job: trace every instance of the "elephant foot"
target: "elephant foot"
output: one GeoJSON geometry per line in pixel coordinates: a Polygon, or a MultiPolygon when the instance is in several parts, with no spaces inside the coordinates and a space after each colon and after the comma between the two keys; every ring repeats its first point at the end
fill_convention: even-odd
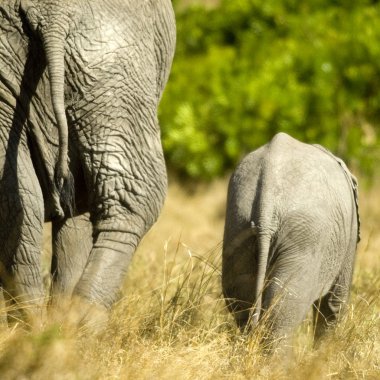
{"type": "Polygon", "coordinates": [[[27,305],[22,308],[19,308],[14,305],[10,305],[12,306],[6,307],[5,312],[1,314],[0,319],[0,326],[9,326],[15,327],[17,326],[27,331],[39,331],[43,330],[47,320],[46,309],[45,305],[41,306],[31,306],[27,305]]]}
{"type": "Polygon", "coordinates": [[[75,297],[72,303],[70,311],[77,319],[77,325],[80,329],[82,331],[87,333],[96,334],[100,333],[104,331],[108,324],[109,318],[109,309],[101,305],[95,303],[91,303],[80,297],[75,297]]]}
{"type": "Polygon", "coordinates": [[[96,335],[104,331],[107,326],[109,318],[109,310],[103,306],[95,303],[91,303],[79,296],[74,296],[73,298],[59,299],[59,304],[55,303],[51,306],[49,314],[52,321],[58,323],[65,329],[72,331],[79,331],[82,333],[88,333],[92,335],[96,335]]]}

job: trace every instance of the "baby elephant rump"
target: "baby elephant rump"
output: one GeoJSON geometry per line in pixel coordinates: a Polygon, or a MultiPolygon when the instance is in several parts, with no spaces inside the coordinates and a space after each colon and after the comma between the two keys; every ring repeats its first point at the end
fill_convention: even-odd
{"type": "Polygon", "coordinates": [[[288,336],[302,321],[314,304],[316,335],[321,335],[329,325],[335,322],[347,303],[352,279],[356,247],[359,237],[359,224],[357,190],[357,183],[343,162],[321,146],[302,143],[283,133],[279,133],[267,144],[246,156],[238,166],[230,180],[228,192],[223,254],[222,285],[227,304],[241,329],[252,328],[265,314],[268,328],[267,337],[272,343],[288,336]]]}

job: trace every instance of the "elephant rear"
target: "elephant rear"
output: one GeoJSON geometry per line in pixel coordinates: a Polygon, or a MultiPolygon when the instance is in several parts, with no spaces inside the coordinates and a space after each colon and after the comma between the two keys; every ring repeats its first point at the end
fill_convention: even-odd
{"type": "Polygon", "coordinates": [[[271,142],[244,158],[233,174],[229,185],[224,239],[222,283],[228,306],[234,313],[237,322],[243,329],[248,322],[255,324],[263,315],[262,311],[272,308],[270,322],[273,335],[285,335],[300,323],[314,302],[326,298],[322,307],[330,304],[323,313],[325,321],[335,319],[342,305],[347,301],[351,279],[358,232],[358,220],[355,183],[344,164],[323,148],[302,143],[282,133],[275,136],[271,142]],[[249,236],[243,232],[248,228],[255,231],[249,236]]]}

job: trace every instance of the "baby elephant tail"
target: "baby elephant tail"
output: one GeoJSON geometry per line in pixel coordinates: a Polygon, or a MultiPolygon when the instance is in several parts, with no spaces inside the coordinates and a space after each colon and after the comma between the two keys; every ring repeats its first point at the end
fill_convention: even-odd
{"type": "Polygon", "coordinates": [[[252,312],[251,323],[255,326],[258,322],[260,318],[261,311],[262,305],[262,295],[264,290],[265,284],[265,279],[267,270],[269,253],[270,247],[271,237],[269,233],[258,232],[258,238],[257,242],[258,246],[257,257],[257,264],[255,280],[255,294],[254,298],[255,302],[252,312]]]}

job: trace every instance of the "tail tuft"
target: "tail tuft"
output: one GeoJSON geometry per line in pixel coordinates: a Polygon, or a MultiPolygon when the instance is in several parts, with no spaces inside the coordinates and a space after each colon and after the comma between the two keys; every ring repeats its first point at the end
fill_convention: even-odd
{"type": "Polygon", "coordinates": [[[66,215],[73,216],[75,211],[75,191],[74,178],[71,172],[68,170],[66,177],[57,176],[56,181],[57,186],[59,194],[60,201],[60,205],[62,209],[59,213],[60,214],[66,215]]]}

